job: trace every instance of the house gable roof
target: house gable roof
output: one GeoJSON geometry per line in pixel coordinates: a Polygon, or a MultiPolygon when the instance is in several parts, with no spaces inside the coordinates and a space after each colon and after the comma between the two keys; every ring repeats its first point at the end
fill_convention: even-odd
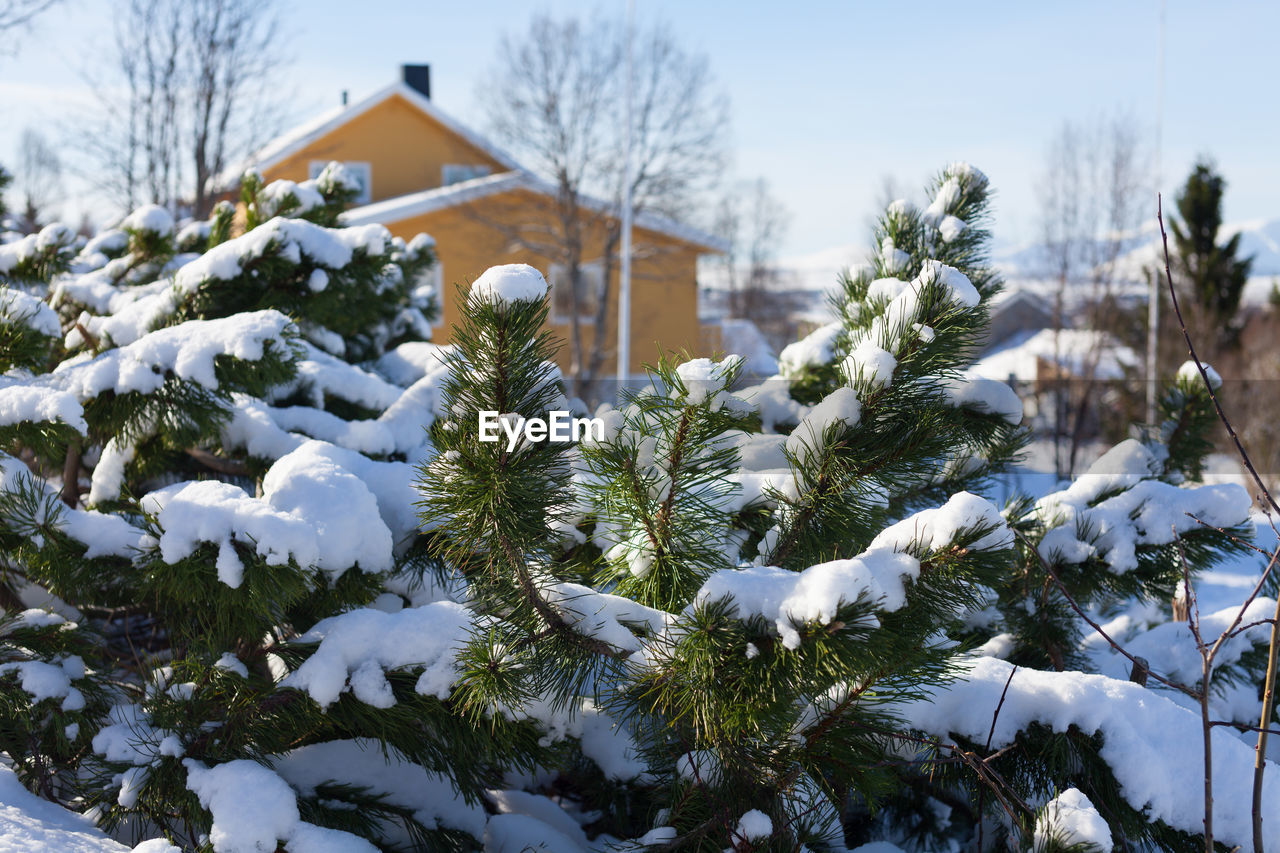
{"type": "MultiPolygon", "coordinates": [[[[349,210],[342,215],[343,224],[356,225],[373,223],[388,224],[431,213],[490,196],[519,189],[550,197],[556,196],[556,187],[526,170],[517,168],[510,171],[383,200],[349,210]]],[[[685,242],[710,252],[721,253],[728,250],[727,241],[699,229],[657,214],[642,212],[633,219],[635,226],[685,242]]],[[[597,212],[607,214],[612,212],[612,206],[603,200],[583,195],[579,203],[597,212]]]]}
{"type": "Polygon", "coordinates": [[[521,167],[510,155],[481,135],[459,123],[439,109],[426,97],[402,81],[398,81],[355,103],[327,111],[283,134],[260,148],[243,162],[223,170],[217,182],[225,188],[234,185],[248,167],[252,167],[262,171],[267,171],[330,133],[392,98],[398,96],[453,134],[480,150],[509,170],[517,170],[521,167]]]}
{"type": "MultiPolygon", "coordinates": [[[[521,167],[509,154],[480,134],[457,122],[439,109],[426,97],[402,81],[396,82],[355,103],[332,109],[298,126],[268,143],[242,163],[224,170],[218,183],[225,188],[234,185],[249,166],[265,172],[334,131],[397,95],[449,131],[492,158],[508,170],[493,175],[389,198],[347,211],[342,217],[347,224],[390,223],[425,214],[503,192],[521,189],[552,197],[557,194],[554,186],[521,167]]],[[[726,241],[701,230],[661,215],[643,212],[634,218],[635,226],[688,243],[711,252],[721,253],[729,249],[726,241]]],[[[612,213],[612,206],[603,200],[583,195],[580,200],[581,205],[600,213],[612,213]]]]}

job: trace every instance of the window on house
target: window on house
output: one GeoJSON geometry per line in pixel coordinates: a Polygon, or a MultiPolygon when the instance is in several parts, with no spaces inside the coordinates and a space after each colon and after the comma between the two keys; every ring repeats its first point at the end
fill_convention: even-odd
{"type": "MultiPolygon", "coordinates": [[[[548,281],[552,294],[552,319],[558,322],[568,322],[574,313],[574,300],[568,267],[560,264],[551,264],[549,271],[548,281]]],[[[581,283],[577,306],[577,312],[580,320],[594,320],[598,305],[598,296],[603,276],[603,265],[597,261],[580,264],[581,283]]]]}
{"type": "Polygon", "coordinates": [[[488,165],[446,164],[442,167],[442,185],[446,186],[464,181],[487,176],[491,173],[491,169],[488,165]]]}
{"type": "MultiPolygon", "coordinates": [[[[371,202],[371,188],[372,184],[371,165],[368,161],[344,161],[343,165],[359,185],[360,191],[352,203],[356,205],[367,204],[371,202]]],[[[330,161],[324,160],[311,160],[309,164],[309,177],[314,180],[321,174],[330,161]]]]}

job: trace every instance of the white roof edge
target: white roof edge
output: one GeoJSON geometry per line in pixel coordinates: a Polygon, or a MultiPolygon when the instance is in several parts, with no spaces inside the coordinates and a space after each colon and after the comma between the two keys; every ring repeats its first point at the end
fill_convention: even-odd
{"type": "Polygon", "coordinates": [[[656,232],[675,237],[710,250],[715,254],[722,254],[729,251],[730,245],[728,240],[714,235],[695,227],[657,214],[642,212],[635,220],[634,224],[656,232]]]}
{"type": "Polygon", "coordinates": [[[218,177],[218,185],[224,188],[234,185],[248,167],[263,171],[269,169],[331,132],[394,96],[399,95],[429,117],[495,159],[509,170],[517,170],[521,167],[510,155],[484,137],[445,114],[427,98],[402,81],[396,81],[354,104],[329,110],[277,137],[237,164],[223,170],[218,177]]]}
{"type": "MultiPolygon", "coordinates": [[[[356,225],[374,223],[386,224],[433,212],[508,190],[520,188],[551,196],[556,194],[555,186],[522,168],[383,200],[349,210],[341,216],[345,225],[356,225]]],[[[656,214],[642,212],[634,221],[636,226],[672,237],[720,253],[728,251],[727,241],[693,227],[656,214]]],[[[610,213],[611,207],[606,201],[583,195],[581,202],[597,212],[610,213]]]]}
{"type": "MultiPolygon", "coordinates": [[[[642,211],[633,221],[634,225],[710,249],[716,253],[728,252],[728,241],[710,234],[697,228],[656,213],[642,211]]],[[[556,188],[545,180],[530,173],[524,172],[529,181],[528,188],[550,195],[556,195],[556,188]]],[[[596,197],[583,194],[579,199],[582,204],[604,214],[611,213],[613,209],[610,203],[596,197]]]]}
{"type": "Polygon", "coordinates": [[[512,170],[391,198],[350,209],[339,216],[342,224],[349,226],[377,223],[384,224],[422,215],[525,185],[523,175],[517,170],[512,170]]]}

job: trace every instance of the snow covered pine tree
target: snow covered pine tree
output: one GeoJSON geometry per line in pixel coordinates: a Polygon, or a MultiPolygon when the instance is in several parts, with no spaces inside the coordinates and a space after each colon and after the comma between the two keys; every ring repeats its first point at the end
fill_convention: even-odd
{"type": "MultiPolygon", "coordinates": [[[[100,826],[147,849],[282,850],[826,850],[957,849],[977,841],[1017,849],[1197,848],[1203,808],[1200,719],[1180,691],[1126,682],[1127,666],[1078,616],[1091,613],[1170,682],[1197,682],[1195,640],[1163,611],[1182,578],[1181,550],[1196,570],[1237,551],[1250,500],[1238,487],[1194,486],[1210,421],[1206,389],[1186,374],[1167,393],[1163,424],[1117,447],[1067,491],[998,509],[979,495],[1025,443],[1021,403],[1006,385],[964,376],[999,280],[984,265],[987,179],[958,164],[940,174],[924,211],[896,202],[879,221],[875,267],[848,275],[836,300],[842,319],[783,352],[780,378],[737,388],[738,359],[657,364],[651,386],[598,413],[606,429],[577,443],[481,441],[479,414],[494,411],[510,424],[579,407],[564,398],[546,332],[546,283],[530,266],[494,267],[471,286],[452,346],[426,344],[423,296],[407,285],[431,256],[422,240],[403,246],[380,228],[340,228],[341,172],[301,185],[246,180],[248,232],[231,239],[231,209],[176,234],[163,211],[141,210],[83,247],[59,229],[0,246],[4,387],[0,389],[4,622],[0,627],[0,745],[21,781],[42,796],[90,813],[100,826]]],[[[1218,839],[1247,845],[1252,749],[1225,725],[1214,729],[1218,839]]],[[[1253,720],[1266,626],[1253,625],[1230,640],[1214,701],[1223,720],[1253,720]]],[[[1270,814],[1280,813],[1274,772],[1264,793],[1270,814]]]]}

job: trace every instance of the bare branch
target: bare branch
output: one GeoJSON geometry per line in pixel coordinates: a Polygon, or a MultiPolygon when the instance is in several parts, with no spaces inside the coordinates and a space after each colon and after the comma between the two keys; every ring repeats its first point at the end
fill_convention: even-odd
{"type": "Polygon", "coordinates": [[[1158,221],[1162,238],[1165,264],[1164,269],[1172,304],[1191,359],[1194,363],[1204,382],[1219,418],[1228,432],[1243,463],[1258,487],[1270,510],[1280,512],[1280,507],[1256,470],[1233,427],[1222,408],[1204,365],[1197,354],[1189,332],[1181,311],[1173,281],[1170,266],[1167,234],[1165,230],[1162,208],[1162,198],[1158,197],[1158,221]]]}
{"type": "Polygon", "coordinates": [[[61,0],[0,0],[0,33],[27,25],[38,15],[57,4],[61,0]]]}
{"type": "Polygon", "coordinates": [[[203,218],[211,208],[219,174],[276,132],[285,101],[273,74],[282,62],[278,6],[273,0],[129,0],[116,18],[115,60],[118,76],[84,73],[99,106],[97,119],[75,132],[75,142],[98,167],[87,175],[126,209],[148,201],[203,218]]]}
{"type": "MultiPolygon", "coordinates": [[[[1107,642],[1112,649],[1126,658],[1133,664],[1137,664],[1139,660],[1111,637],[1098,623],[1087,614],[1070,593],[1050,563],[1040,554],[1038,549],[1022,533],[1015,531],[1015,535],[1036,558],[1046,573],[1058,588],[1073,611],[1107,642]]],[[[1192,698],[1198,699],[1200,694],[1189,686],[1171,680],[1148,668],[1149,675],[1159,682],[1192,698]]]]}
{"type": "MultiPolygon", "coordinates": [[[[492,136],[555,186],[553,239],[542,241],[538,251],[562,269],[552,286],[568,290],[570,373],[583,390],[601,371],[609,352],[604,334],[619,251],[627,131],[625,50],[627,33],[618,21],[598,17],[557,19],[545,14],[535,16],[524,34],[502,38],[499,59],[478,91],[492,136]],[[583,266],[599,262],[599,278],[585,276],[583,266]],[[606,201],[603,207],[583,203],[588,194],[606,201]],[[588,336],[582,326],[592,322],[598,334],[588,336]]],[[[636,40],[631,86],[634,97],[631,195],[634,211],[688,217],[723,170],[728,105],[713,81],[705,57],[684,51],[666,26],[643,31],[636,40]]],[[[521,246],[531,239],[528,229],[507,227],[506,232],[521,246]]],[[[639,256],[652,247],[636,246],[632,256],[639,256]]]]}

